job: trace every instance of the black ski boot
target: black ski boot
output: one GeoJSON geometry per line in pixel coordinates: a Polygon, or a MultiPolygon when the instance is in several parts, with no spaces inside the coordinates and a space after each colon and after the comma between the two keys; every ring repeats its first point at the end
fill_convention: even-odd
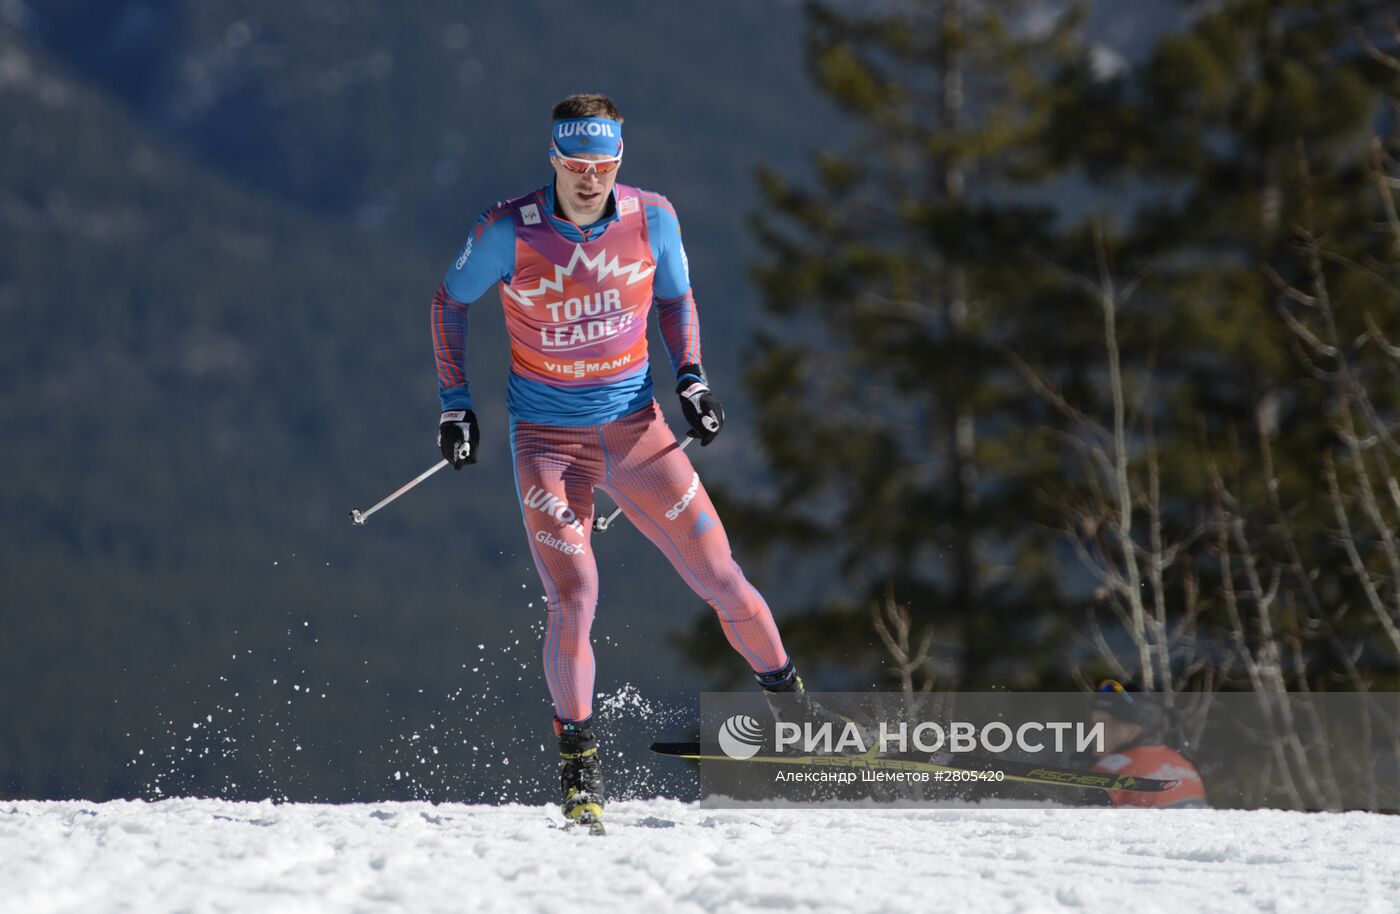
{"type": "Polygon", "coordinates": [[[815,727],[828,722],[843,728],[846,719],[826,709],[810,697],[790,660],[783,668],[772,673],[760,674],[756,677],[764,691],[765,698],[776,721],[782,723],[811,724],[815,727]]]}
{"type": "Polygon", "coordinates": [[[874,745],[874,734],[868,727],[826,708],[814,700],[806,691],[790,660],[784,668],[776,672],[756,676],[763,689],[765,698],[776,721],[780,723],[792,723],[804,727],[808,725],[814,733],[825,724],[831,724],[833,741],[839,741],[848,724],[854,723],[866,748],[874,745]]]}
{"type": "Polygon", "coordinates": [[[586,827],[591,835],[605,834],[602,818],[602,811],[605,800],[603,778],[597,747],[597,739],[590,720],[579,723],[563,723],[556,718],[554,725],[560,748],[561,811],[568,820],[586,827]]]}

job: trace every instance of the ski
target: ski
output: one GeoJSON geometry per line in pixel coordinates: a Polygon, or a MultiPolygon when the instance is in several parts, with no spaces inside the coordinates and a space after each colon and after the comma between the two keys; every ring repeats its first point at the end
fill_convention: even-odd
{"type": "Polygon", "coordinates": [[[1007,781],[1095,790],[1117,790],[1147,793],[1163,792],[1177,787],[1177,780],[1143,778],[1008,760],[962,757],[938,763],[909,755],[879,756],[872,753],[857,755],[783,755],[755,756],[740,761],[714,748],[692,742],[658,743],[651,744],[651,750],[661,755],[700,761],[718,761],[885,771],[909,771],[951,774],[981,773],[998,777],[968,778],[972,782],[988,782],[1007,781]]]}

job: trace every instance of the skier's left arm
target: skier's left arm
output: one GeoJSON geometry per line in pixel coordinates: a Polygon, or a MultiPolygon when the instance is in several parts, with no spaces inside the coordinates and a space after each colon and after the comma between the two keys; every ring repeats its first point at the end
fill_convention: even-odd
{"type": "Polygon", "coordinates": [[[708,445],[718,434],[724,422],[724,410],[711,392],[701,364],[700,336],[697,309],[690,282],[688,264],[675,211],[665,197],[644,195],[651,239],[657,262],[653,283],[655,302],[661,334],[677,379],[677,390],[685,417],[694,437],[699,438],[702,446],[708,445]]]}

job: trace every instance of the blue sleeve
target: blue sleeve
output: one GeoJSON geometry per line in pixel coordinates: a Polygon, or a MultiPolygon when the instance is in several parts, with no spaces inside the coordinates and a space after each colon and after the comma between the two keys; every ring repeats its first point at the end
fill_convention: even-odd
{"type": "Polygon", "coordinates": [[[442,284],[455,300],[471,304],[497,282],[513,275],[515,254],[515,237],[514,222],[510,208],[499,203],[482,214],[476,221],[457,259],[447,273],[442,284]]]}
{"type": "Polygon", "coordinates": [[[462,250],[433,297],[430,320],[439,388],[441,410],[472,409],[471,391],[467,378],[466,349],[469,305],[483,294],[497,281],[510,276],[514,268],[514,228],[509,209],[499,204],[483,213],[475,223],[462,250]]]}
{"type": "Polygon", "coordinates": [[[682,242],[679,221],[673,208],[665,198],[648,194],[644,197],[652,248],[657,264],[654,279],[655,294],[658,299],[671,300],[685,297],[691,290],[687,259],[682,242]]]}
{"type": "Polygon", "coordinates": [[[679,222],[674,209],[665,197],[643,192],[642,197],[646,212],[652,249],[657,265],[653,280],[653,289],[661,333],[674,372],[678,375],[684,366],[698,366],[701,361],[700,338],[697,307],[692,293],[687,259],[681,237],[679,222]]]}

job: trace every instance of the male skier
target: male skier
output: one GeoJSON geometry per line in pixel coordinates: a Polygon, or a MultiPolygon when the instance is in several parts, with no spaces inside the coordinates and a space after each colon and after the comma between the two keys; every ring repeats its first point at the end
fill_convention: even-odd
{"type": "Polygon", "coordinates": [[[564,99],[553,110],[549,157],[555,176],[545,186],[482,213],[432,301],[431,322],[441,403],[438,443],[455,470],[478,459],[479,428],[467,383],[465,358],[468,306],[499,280],[512,357],[507,400],[518,497],[532,555],[548,599],[543,657],[561,755],[562,812],[600,833],[604,791],[591,708],[595,669],[589,634],[597,600],[598,578],[590,543],[595,487],[607,492],[635,525],[665,554],[689,586],[715,610],[728,641],[750,666],[779,719],[802,720],[816,713],[785,651],[768,606],[732,558],[727,537],[712,502],[653,399],[645,327],[654,302],[689,431],[706,447],[722,429],[725,416],[702,371],[697,313],[675,211],[665,196],[616,182],[623,154],[622,117],[607,96],[583,94],[564,99]]]}
{"type": "Polygon", "coordinates": [[[1112,679],[1100,683],[1093,701],[1093,722],[1104,727],[1105,738],[1104,751],[1093,766],[1093,770],[1110,774],[1176,780],[1178,785],[1169,790],[1156,793],[1125,791],[1109,791],[1107,799],[1113,806],[1145,806],[1167,808],[1208,808],[1209,804],[1202,779],[1194,764],[1178,750],[1168,745],[1166,712],[1157,696],[1142,691],[1136,685],[1126,686],[1112,679]]]}

